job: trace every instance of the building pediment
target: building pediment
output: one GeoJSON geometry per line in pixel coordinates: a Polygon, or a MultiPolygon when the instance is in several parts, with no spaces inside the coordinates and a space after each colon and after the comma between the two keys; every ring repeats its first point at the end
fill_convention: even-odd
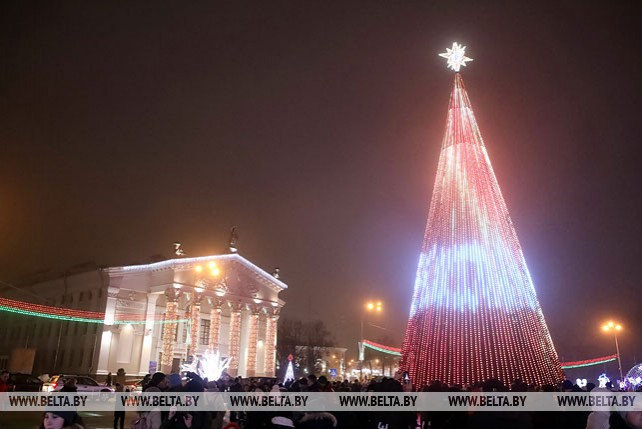
{"type": "Polygon", "coordinates": [[[287,289],[287,285],[280,280],[241,256],[237,254],[227,254],[190,258],[179,258],[149,264],[107,268],[105,271],[109,278],[110,286],[126,290],[161,294],[169,287],[179,288],[187,293],[198,292],[208,296],[224,297],[228,300],[242,302],[253,302],[257,304],[267,304],[276,307],[281,305],[278,295],[282,290],[287,289]],[[216,277],[209,274],[213,265],[219,273],[216,277]],[[202,271],[196,271],[198,266],[202,271]]]}

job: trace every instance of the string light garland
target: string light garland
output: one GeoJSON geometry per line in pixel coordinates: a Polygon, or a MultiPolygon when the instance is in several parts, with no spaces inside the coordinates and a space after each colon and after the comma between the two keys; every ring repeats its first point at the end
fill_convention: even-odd
{"type": "Polygon", "coordinates": [[[201,296],[197,294],[193,299],[190,309],[190,341],[188,355],[195,356],[198,346],[200,318],[201,302],[201,296]]]}
{"type": "Polygon", "coordinates": [[[249,317],[249,326],[248,345],[246,365],[248,376],[254,376],[256,372],[257,354],[258,333],[259,321],[259,314],[255,312],[252,312],[249,317]]]}
{"type": "Polygon", "coordinates": [[[162,347],[162,354],[161,359],[162,371],[172,367],[175,340],[177,329],[177,315],[178,303],[174,300],[170,300],[168,296],[168,300],[166,304],[166,309],[165,318],[167,323],[163,326],[162,347]]]}
{"type": "Polygon", "coordinates": [[[613,361],[617,359],[617,355],[610,355],[604,357],[585,360],[568,362],[562,362],[561,365],[562,369],[566,369],[577,368],[601,364],[606,363],[613,361]]]}
{"type": "Polygon", "coordinates": [[[363,342],[364,346],[380,352],[397,356],[401,356],[401,350],[403,349],[387,346],[364,339],[363,342]]]}
{"type": "Polygon", "coordinates": [[[421,253],[419,260],[408,324],[402,348],[401,369],[409,372],[414,384],[420,386],[437,379],[449,384],[467,385],[495,377],[508,384],[517,379],[536,384],[555,384],[563,380],[563,372],[541,310],[518,238],[496,178],[460,74],[456,72],[450,100],[446,126],[421,253]]]}
{"type": "Polygon", "coordinates": [[[279,317],[278,314],[268,314],[266,321],[265,347],[264,364],[264,372],[269,376],[275,376],[276,346],[277,322],[279,317]]]}
{"type": "Polygon", "coordinates": [[[239,366],[240,341],[241,329],[241,311],[237,308],[233,308],[230,315],[229,350],[229,358],[230,356],[229,368],[232,375],[237,375],[239,366]]]}
{"type": "MultiPolygon", "coordinates": [[[[29,303],[5,298],[0,298],[0,311],[10,313],[28,316],[68,321],[100,324],[104,324],[105,316],[104,312],[87,311],[29,303]]],[[[128,313],[115,313],[113,324],[146,324],[146,314],[128,313]]],[[[155,315],[153,320],[149,323],[158,324],[168,323],[162,319],[162,315],[155,315]]]]}
{"type": "Polygon", "coordinates": [[[210,349],[213,354],[218,353],[219,349],[219,336],[220,328],[221,310],[220,306],[217,305],[211,309],[210,316],[210,334],[209,343],[210,349]]]}

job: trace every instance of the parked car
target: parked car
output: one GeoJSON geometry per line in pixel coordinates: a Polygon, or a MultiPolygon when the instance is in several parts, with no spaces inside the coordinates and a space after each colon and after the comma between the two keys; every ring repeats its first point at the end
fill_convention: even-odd
{"type": "Polygon", "coordinates": [[[60,391],[64,386],[67,381],[71,378],[75,378],[77,390],[79,392],[114,392],[114,387],[99,383],[92,378],[87,376],[67,375],[55,375],[50,378],[48,382],[42,385],[42,390],[47,392],[56,391],[60,391]]]}
{"type": "Polygon", "coordinates": [[[142,383],[143,379],[137,379],[135,380],[131,380],[127,382],[126,383],[124,387],[125,390],[132,392],[142,392],[143,388],[142,383]]]}
{"type": "Polygon", "coordinates": [[[12,373],[9,378],[8,383],[10,385],[10,389],[16,392],[24,392],[41,391],[43,383],[41,380],[36,377],[29,374],[17,373],[12,373]]]}

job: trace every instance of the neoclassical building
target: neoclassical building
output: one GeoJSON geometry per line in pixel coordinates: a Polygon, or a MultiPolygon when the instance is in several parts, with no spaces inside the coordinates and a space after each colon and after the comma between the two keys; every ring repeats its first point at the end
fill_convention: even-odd
{"type": "MultiPolygon", "coordinates": [[[[0,353],[0,360],[11,361],[10,350],[17,347],[35,350],[32,373],[88,373],[100,375],[123,368],[128,375],[143,375],[153,371],[178,372],[181,363],[208,352],[218,352],[220,358],[230,359],[227,371],[230,375],[273,377],[275,373],[275,353],[277,326],[280,311],[285,303],[277,296],[288,286],[278,279],[278,270],[272,275],[236,253],[190,258],[185,257],[147,264],[96,269],[34,284],[24,288],[25,292],[41,297],[43,302],[80,311],[93,311],[105,316],[102,323],[57,320],[0,312],[0,345],[5,354],[0,353]]],[[[19,300],[25,296],[15,291],[3,291],[2,296],[19,300]]]]}

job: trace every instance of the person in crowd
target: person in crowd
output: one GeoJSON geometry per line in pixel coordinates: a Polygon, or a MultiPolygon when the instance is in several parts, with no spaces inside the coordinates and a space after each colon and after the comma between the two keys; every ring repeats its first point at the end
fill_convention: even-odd
{"type": "Polygon", "coordinates": [[[294,428],[294,424],[292,420],[292,416],[290,412],[281,412],[271,418],[270,423],[267,427],[273,429],[283,429],[294,428]]]}
{"type": "Polygon", "coordinates": [[[70,393],[74,393],[78,391],[76,383],[76,379],[74,377],[70,377],[65,381],[64,385],[60,391],[61,392],[70,393]]]}
{"type": "Polygon", "coordinates": [[[169,411],[168,418],[164,420],[161,426],[161,429],[191,429],[195,427],[193,424],[193,412],[178,412],[175,408],[169,411]]]}
{"type": "Polygon", "coordinates": [[[141,381],[141,387],[143,391],[145,390],[151,379],[152,375],[148,373],[144,377],[141,381]]]}
{"type": "Polygon", "coordinates": [[[57,411],[53,412],[44,412],[43,420],[38,429],[85,429],[85,426],[80,416],[74,411],[57,411]]]}
{"type": "Polygon", "coordinates": [[[172,373],[167,376],[167,391],[170,392],[176,392],[181,391],[183,387],[181,378],[179,374],[175,373],[172,373]]]}
{"type": "Polygon", "coordinates": [[[623,411],[619,412],[612,412],[609,421],[610,429],[642,429],[642,411],[623,411]]]}
{"type": "MultiPolygon", "coordinates": [[[[116,410],[115,412],[114,410],[114,429],[124,429],[125,411],[120,411],[116,410]]],[[[121,383],[116,383],[115,388],[115,392],[118,393],[123,393],[124,391],[124,387],[121,383]]]]}
{"type": "MultiPolygon", "coordinates": [[[[167,388],[167,378],[165,374],[161,372],[156,372],[151,378],[144,391],[147,393],[159,393],[165,391],[167,388]]],[[[163,413],[159,410],[152,410],[152,411],[140,413],[141,417],[145,417],[146,421],[147,429],[160,429],[163,418],[163,413]]]]}
{"type": "Polygon", "coordinates": [[[161,392],[167,390],[167,378],[165,374],[161,372],[156,372],[151,378],[147,384],[144,390],[145,392],[149,391],[150,392],[161,392]]]}
{"type": "Polygon", "coordinates": [[[303,415],[303,417],[297,422],[296,427],[298,429],[334,429],[337,425],[337,420],[333,414],[326,412],[308,412],[303,415]]]}
{"type": "Polygon", "coordinates": [[[310,374],[307,378],[308,381],[307,386],[308,386],[307,391],[310,392],[321,392],[322,390],[322,386],[319,382],[317,378],[314,374],[310,374]]]}
{"type": "Polygon", "coordinates": [[[108,386],[112,386],[113,379],[112,374],[113,373],[109,372],[106,377],[106,385],[108,386]]]}
{"type": "MultiPolygon", "coordinates": [[[[195,429],[210,429],[212,425],[212,414],[208,411],[193,411],[189,413],[191,416],[190,428],[195,429]]],[[[183,392],[196,393],[204,393],[204,380],[195,373],[189,372],[186,374],[188,381],[182,389],[183,392]]]]}
{"type": "MultiPolygon", "coordinates": [[[[396,429],[406,429],[410,427],[416,419],[416,413],[408,412],[385,412],[379,411],[377,412],[368,413],[368,417],[367,428],[377,429],[381,428],[396,429]]],[[[396,380],[384,377],[380,382],[376,383],[372,386],[373,392],[380,393],[384,392],[401,393],[403,392],[403,388],[400,382],[396,380]]]]}
{"type": "MultiPolygon", "coordinates": [[[[609,421],[610,415],[610,411],[605,411],[595,410],[590,413],[587,419],[586,424],[586,429],[610,429],[609,421]]],[[[599,387],[592,390],[593,393],[600,395],[604,395],[610,393],[609,389],[599,387]]]]}
{"type": "Polygon", "coordinates": [[[0,392],[6,392],[10,391],[10,386],[9,381],[10,375],[9,371],[3,369],[0,373],[0,392]]]}

